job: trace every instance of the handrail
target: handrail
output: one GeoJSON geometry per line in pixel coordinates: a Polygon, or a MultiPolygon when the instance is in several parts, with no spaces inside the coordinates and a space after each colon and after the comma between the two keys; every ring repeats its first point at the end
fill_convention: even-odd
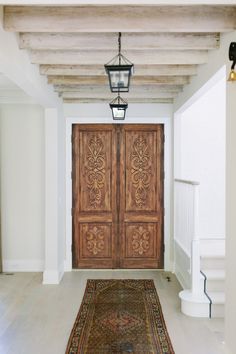
{"type": "Polygon", "coordinates": [[[175,178],[174,181],[180,183],[188,184],[193,185],[200,185],[200,182],[193,181],[189,180],[179,179],[175,178]]]}
{"type": "Polygon", "coordinates": [[[204,279],[204,292],[209,301],[209,318],[213,317],[212,316],[212,300],[208,294],[206,288],[207,277],[206,276],[204,272],[200,270],[200,273],[203,275],[204,279]]]}

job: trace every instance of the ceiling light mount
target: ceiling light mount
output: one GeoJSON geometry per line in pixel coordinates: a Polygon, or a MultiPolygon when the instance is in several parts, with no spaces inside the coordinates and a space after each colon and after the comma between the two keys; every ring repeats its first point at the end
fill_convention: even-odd
{"type": "Polygon", "coordinates": [[[233,62],[231,68],[231,70],[229,76],[228,81],[236,81],[236,73],[234,69],[235,69],[236,61],[236,42],[231,42],[229,49],[229,60],[233,62]]]}
{"type": "Polygon", "coordinates": [[[112,92],[127,92],[129,91],[130,79],[133,73],[133,69],[134,65],[123,55],[121,53],[121,32],[119,32],[118,37],[118,54],[106,64],[104,66],[109,78],[109,83],[111,91],[112,92]]]}

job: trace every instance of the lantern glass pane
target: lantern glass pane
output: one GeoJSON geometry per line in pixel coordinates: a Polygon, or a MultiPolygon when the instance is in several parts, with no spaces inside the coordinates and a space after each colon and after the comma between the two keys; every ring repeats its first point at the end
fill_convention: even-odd
{"type": "Polygon", "coordinates": [[[109,70],[109,77],[111,89],[114,92],[119,92],[117,91],[123,92],[127,92],[129,89],[130,72],[131,71],[127,69],[125,70],[109,70]]]}
{"type": "Polygon", "coordinates": [[[123,108],[114,107],[112,108],[113,114],[114,119],[124,119],[125,117],[125,109],[123,108]]]}
{"type": "Polygon", "coordinates": [[[127,71],[111,71],[110,74],[111,79],[111,83],[113,87],[122,88],[127,87],[128,85],[129,73],[128,69],[127,71]]]}

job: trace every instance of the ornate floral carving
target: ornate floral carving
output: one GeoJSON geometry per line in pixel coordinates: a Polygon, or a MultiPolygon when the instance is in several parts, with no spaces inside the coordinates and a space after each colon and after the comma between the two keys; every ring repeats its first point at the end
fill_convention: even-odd
{"type": "Polygon", "coordinates": [[[151,159],[149,150],[148,145],[146,140],[143,136],[139,136],[139,137],[135,139],[133,146],[133,151],[131,157],[131,177],[132,183],[135,189],[135,202],[137,206],[142,207],[146,204],[147,198],[147,194],[149,189],[151,176],[151,159]]]}
{"type": "Polygon", "coordinates": [[[104,238],[104,234],[102,229],[97,227],[98,226],[94,226],[88,230],[86,234],[86,238],[87,242],[86,244],[88,251],[90,251],[93,255],[97,255],[100,252],[104,250],[104,244],[105,246],[104,238]]]}
{"type": "Polygon", "coordinates": [[[150,235],[149,230],[142,226],[140,226],[136,229],[135,229],[132,235],[132,248],[134,252],[140,254],[138,255],[142,255],[144,254],[149,250],[150,246],[150,235]]]}
{"type": "Polygon", "coordinates": [[[105,160],[104,145],[101,138],[100,138],[95,135],[89,140],[87,157],[85,169],[86,173],[86,177],[87,187],[89,191],[89,201],[91,206],[95,208],[101,205],[102,201],[102,190],[104,186],[105,180],[105,160]]]}

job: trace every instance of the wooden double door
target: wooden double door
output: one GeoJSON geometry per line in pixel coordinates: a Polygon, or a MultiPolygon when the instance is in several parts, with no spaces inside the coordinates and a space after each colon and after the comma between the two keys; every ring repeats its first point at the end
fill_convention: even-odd
{"type": "Polygon", "coordinates": [[[72,173],[73,187],[73,268],[163,268],[163,262],[163,129],[163,125],[86,125],[73,125],[72,143],[73,149],[73,169],[72,173]]]}

